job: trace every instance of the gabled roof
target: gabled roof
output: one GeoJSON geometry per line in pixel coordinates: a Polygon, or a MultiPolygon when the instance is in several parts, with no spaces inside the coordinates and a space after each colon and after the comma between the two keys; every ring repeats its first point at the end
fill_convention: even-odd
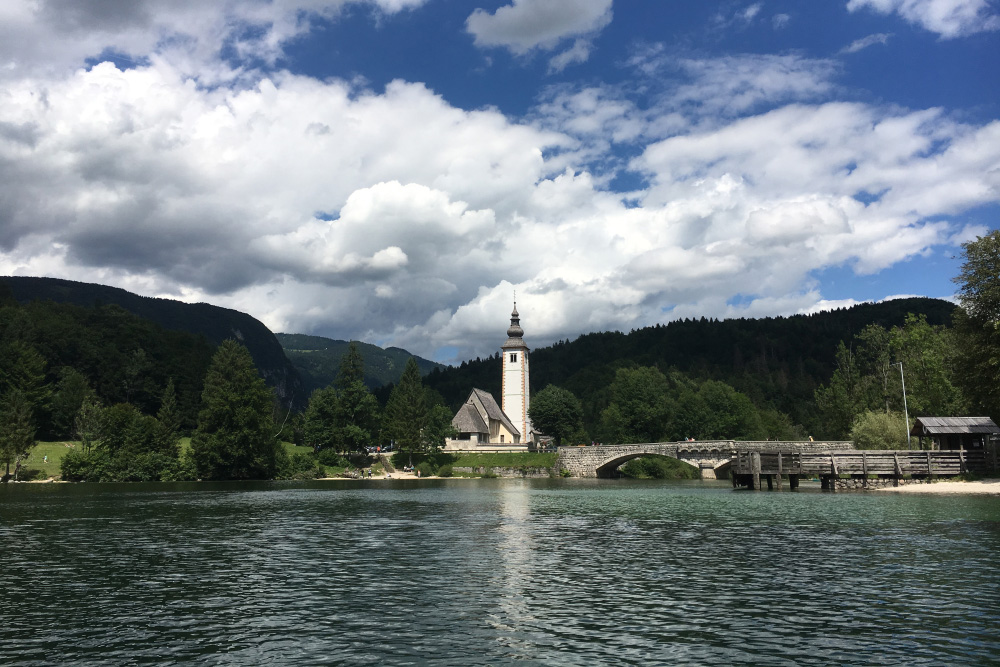
{"type": "Polygon", "coordinates": [[[1000,429],[989,417],[920,417],[916,419],[910,435],[966,434],[989,434],[1000,433],[1000,429]]]}
{"type": "Polygon", "coordinates": [[[452,421],[452,426],[461,433],[489,433],[489,429],[476,408],[470,404],[466,403],[460,407],[452,421]]]}
{"type": "Polygon", "coordinates": [[[508,417],[501,409],[491,394],[483,390],[474,388],[471,393],[469,400],[475,395],[484,407],[490,420],[499,420],[512,435],[521,436],[520,432],[514,426],[508,417]]]}

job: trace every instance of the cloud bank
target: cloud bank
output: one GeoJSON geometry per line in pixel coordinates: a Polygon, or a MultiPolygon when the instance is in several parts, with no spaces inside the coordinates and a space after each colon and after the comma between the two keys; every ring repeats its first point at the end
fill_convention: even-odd
{"type": "MultiPolygon", "coordinates": [[[[276,69],[235,71],[210,43],[215,33],[265,58],[313,18],[343,10],[345,3],[228,4],[220,14],[192,1],[122,7],[97,2],[76,13],[55,2],[5,4],[6,17],[21,20],[28,34],[74,36],[49,58],[29,48],[0,47],[21,59],[3,74],[0,98],[0,273],[55,276],[112,284],[149,295],[207,301],[251,312],[274,330],[361,339],[449,361],[491,353],[503,332],[514,291],[533,346],[594,330],[634,328],[682,316],[749,316],[808,311],[826,302],[814,275],[832,267],[870,275],[968,235],[949,219],[971,208],[1000,201],[1000,122],[969,123],[940,108],[905,109],[875,103],[838,101],[838,62],[792,54],[675,58],[664,44],[646,44],[625,64],[635,72],[636,87],[568,83],[548,88],[526,116],[518,119],[491,107],[474,110],[455,107],[423,83],[398,80],[376,90],[357,81],[321,80],[276,69]],[[106,47],[136,55],[136,63],[64,67],[106,47]],[[270,26],[249,36],[235,27],[240,23],[270,26]],[[613,178],[630,178],[632,189],[610,187],[613,178]],[[218,69],[194,68],[202,58],[218,69]]],[[[580,16],[550,18],[537,3],[522,1],[477,17],[475,36],[523,53],[600,29],[610,20],[611,2],[573,3],[580,16]],[[546,19],[529,31],[510,28],[529,19],[546,19]]],[[[363,5],[370,10],[396,13],[421,3],[384,0],[363,5]]]]}

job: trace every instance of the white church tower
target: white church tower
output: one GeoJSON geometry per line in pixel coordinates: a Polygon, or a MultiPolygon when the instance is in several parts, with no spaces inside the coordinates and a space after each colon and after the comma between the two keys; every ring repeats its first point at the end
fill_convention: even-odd
{"type": "Polygon", "coordinates": [[[529,406],[529,366],[528,357],[529,349],[522,339],[523,331],[519,323],[519,316],[515,302],[511,317],[511,324],[507,331],[508,338],[501,348],[502,366],[501,409],[520,432],[520,443],[527,444],[532,443],[532,426],[528,416],[529,406]]]}

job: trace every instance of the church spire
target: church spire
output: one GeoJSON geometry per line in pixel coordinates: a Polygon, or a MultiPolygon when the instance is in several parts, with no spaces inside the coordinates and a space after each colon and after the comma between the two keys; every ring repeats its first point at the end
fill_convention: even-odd
{"type": "Polygon", "coordinates": [[[513,310],[511,314],[511,324],[507,331],[508,338],[522,338],[524,333],[519,323],[519,315],[516,306],[516,302],[515,300],[513,310]]]}

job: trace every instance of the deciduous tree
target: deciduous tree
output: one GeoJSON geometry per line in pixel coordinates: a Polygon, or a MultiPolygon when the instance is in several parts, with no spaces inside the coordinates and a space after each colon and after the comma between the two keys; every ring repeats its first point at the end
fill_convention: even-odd
{"type": "Polygon", "coordinates": [[[996,419],[1000,417],[1000,231],[994,231],[988,235],[963,244],[964,261],[956,281],[959,285],[958,294],[961,309],[955,314],[955,326],[958,344],[958,379],[974,410],[996,419]]]}
{"type": "Polygon", "coordinates": [[[531,398],[529,413],[532,423],[540,432],[553,437],[557,446],[561,445],[564,439],[578,432],[582,427],[583,411],[580,402],[572,392],[553,385],[549,385],[531,398]]]}

